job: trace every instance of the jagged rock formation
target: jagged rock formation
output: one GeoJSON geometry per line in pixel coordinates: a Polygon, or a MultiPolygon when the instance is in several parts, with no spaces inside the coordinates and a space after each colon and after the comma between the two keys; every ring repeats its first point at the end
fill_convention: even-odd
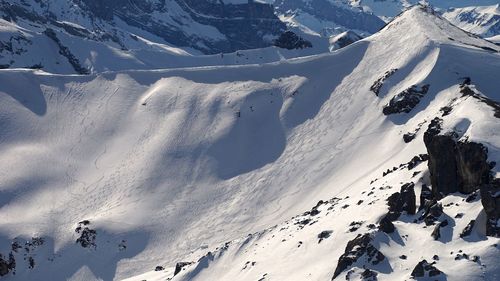
{"type": "Polygon", "coordinates": [[[426,84],[427,85],[420,86],[414,85],[393,97],[385,107],[384,105],[383,111],[384,115],[389,115],[399,113],[409,113],[420,101],[420,99],[426,95],[429,89],[430,85],[426,84]]]}
{"type": "Polygon", "coordinates": [[[333,280],[343,271],[363,257],[366,259],[366,264],[376,265],[383,261],[385,257],[372,243],[373,238],[373,234],[366,233],[362,235],[360,234],[354,239],[348,242],[344,254],[340,257],[332,279],[333,280]]]}

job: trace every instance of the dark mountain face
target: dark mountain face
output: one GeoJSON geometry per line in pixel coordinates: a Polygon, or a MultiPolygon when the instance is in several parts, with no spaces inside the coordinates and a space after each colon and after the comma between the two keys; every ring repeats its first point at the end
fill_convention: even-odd
{"type": "Polygon", "coordinates": [[[272,45],[272,39],[280,35],[287,27],[274,15],[272,5],[250,2],[246,4],[231,5],[219,1],[203,0],[132,0],[128,1],[116,0],[103,1],[99,0],[71,0],[74,5],[71,11],[61,11],[59,8],[69,4],[62,0],[38,1],[31,3],[24,1],[9,1],[1,0],[0,5],[0,16],[9,21],[18,18],[47,22],[48,21],[62,21],[69,17],[82,15],[93,24],[93,28],[99,30],[103,28],[101,22],[112,26],[116,25],[116,18],[131,26],[150,33],[163,39],[168,43],[181,47],[191,47],[208,54],[265,47],[272,45]]]}

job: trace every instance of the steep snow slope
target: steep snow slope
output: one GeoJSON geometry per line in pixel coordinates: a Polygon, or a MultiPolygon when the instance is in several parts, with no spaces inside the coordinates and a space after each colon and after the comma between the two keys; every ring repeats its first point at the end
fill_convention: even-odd
{"type": "MultiPolygon", "coordinates": [[[[472,141],[482,142],[489,150],[489,161],[499,161],[500,129],[492,108],[476,98],[460,98],[459,84],[469,76],[477,91],[498,102],[500,58],[498,46],[469,35],[429,12],[416,7],[402,15],[376,35],[330,54],[261,65],[213,67],[151,71],[124,71],[85,76],[48,74],[40,71],[0,70],[0,252],[6,258],[11,251],[16,260],[16,274],[8,273],[6,280],[97,280],[121,279],[152,270],[158,265],[171,266],[180,260],[195,261],[209,250],[215,252],[177,274],[173,280],[331,280],[339,256],[356,233],[345,231],[353,220],[364,220],[363,227],[373,223],[386,211],[385,198],[389,190],[378,191],[372,205],[364,195],[375,187],[391,186],[393,192],[404,182],[413,181],[418,185],[429,181],[424,163],[417,167],[421,173],[412,178],[414,171],[397,171],[381,179],[382,172],[426,151],[421,138],[428,124],[455,97],[452,111],[443,122],[443,128],[455,128],[472,141]],[[343,197],[327,217],[323,206],[317,223],[300,230],[273,228],[227,245],[228,250],[213,251],[217,245],[278,224],[314,206],[318,199],[343,197]],[[384,116],[383,109],[397,94],[414,85],[420,87],[429,83],[429,91],[410,113],[384,116]],[[374,94],[370,88],[379,78],[392,69],[397,69],[374,94]],[[318,243],[318,232],[332,229],[332,237],[318,243]],[[403,142],[403,134],[417,130],[417,137],[410,143],[403,142]],[[13,250],[12,241],[24,244],[27,239],[26,249],[13,250]]],[[[454,221],[453,236],[442,234],[450,241],[444,245],[428,240],[431,230],[410,223],[412,216],[395,223],[402,238],[377,233],[377,248],[388,257],[382,268],[378,268],[380,279],[407,277],[419,258],[431,259],[436,252],[444,260],[436,266],[450,277],[466,280],[476,276],[495,277],[498,249],[490,246],[500,241],[475,230],[472,243],[459,242],[455,236],[469,220],[478,216],[481,206],[477,199],[470,205],[451,206],[444,211],[450,216],[457,212],[466,212],[462,221],[454,221]],[[450,249],[481,256],[482,267],[470,261],[452,262],[448,256],[450,249]],[[395,262],[402,252],[409,256],[406,262],[395,262]],[[471,276],[455,274],[471,269],[471,276]]],[[[146,273],[147,279],[171,277],[173,269],[163,270],[146,273]]],[[[456,194],[446,198],[443,204],[459,201],[464,196],[456,194]]]]}

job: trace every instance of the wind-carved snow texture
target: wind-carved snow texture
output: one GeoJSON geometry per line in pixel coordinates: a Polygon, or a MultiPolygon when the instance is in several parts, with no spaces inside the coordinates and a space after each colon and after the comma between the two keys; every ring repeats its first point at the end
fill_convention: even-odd
{"type": "Polygon", "coordinates": [[[500,62],[496,45],[461,31],[427,8],[416,7],[399,16],[378,33],[329,54],[263,64],[156,70],[113,71],[90,75],[58,75],[26,69],[0,70],[0,247],[2,280],[253,280],[332,280],[358,279],[405,280],[422,275],[441,280],[496,280],[499,272],[498,197],[500,130],[496,109],[500,99],[498,73],[500,62]],[[409,113],[384,115],[382,111],[391,99],[414,85],[432,85],[409,113]],[[30,251],[31,261],[20,248],[15,252],[11,243],[29,241],[40,236],[44,243],[30,251]],[[384,81],[378,97],[369,88],[390,69],[399,69],[384,81]],[[442,156],[456,168],[445,170],[442,156]],[[402,136],[410,131],[414,138],[406,143],[402,136]],[[15,276],[10,256],[11,251],[15,261],[15,276]]]}

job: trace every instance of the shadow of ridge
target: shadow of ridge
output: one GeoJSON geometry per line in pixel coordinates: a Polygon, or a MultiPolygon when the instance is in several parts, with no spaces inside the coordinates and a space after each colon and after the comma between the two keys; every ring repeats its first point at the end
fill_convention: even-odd
{"type": "MultiPolygon", "coordinates": [[[[64,246],[61,250],[54,252],[54,238],[44,237],[44,244],[28,254],[33,256],[35,264],[34,269],[29,269],[25,257],[23,258],[24,251],[22,248],[16,256],[16,275],[9,274],[9,280],[20,280],[24,281],[37,280],[67,280],[71,278],[83,268],[87,267],[95,278],[102,280],[114,280],[118,263],[123,259],[127,259],[132,258],[142,252],[145,248],[149,239],[149,234],[142,232],[130,232],[117,235],[111,234],[103,230],[96,229],[97,233],[96,249],[83,248],[80,244],[70,243],[64,246]],[[126,250],[119,250],[119,244],[125,239],[126,250]]],[[[23,240],[27,241],[32,238],[23,240]]]]}
{"type": "Polygon", "coordinates": [[[45,115],[47,111],[47,104],[40,87],[40,82],[37,76],[30,72],[22,71],[0,71],[0,102],[4,102],[2,97],[2,93],[11,97],[17,101],[27,109],[39,116],[45,115]]]}

